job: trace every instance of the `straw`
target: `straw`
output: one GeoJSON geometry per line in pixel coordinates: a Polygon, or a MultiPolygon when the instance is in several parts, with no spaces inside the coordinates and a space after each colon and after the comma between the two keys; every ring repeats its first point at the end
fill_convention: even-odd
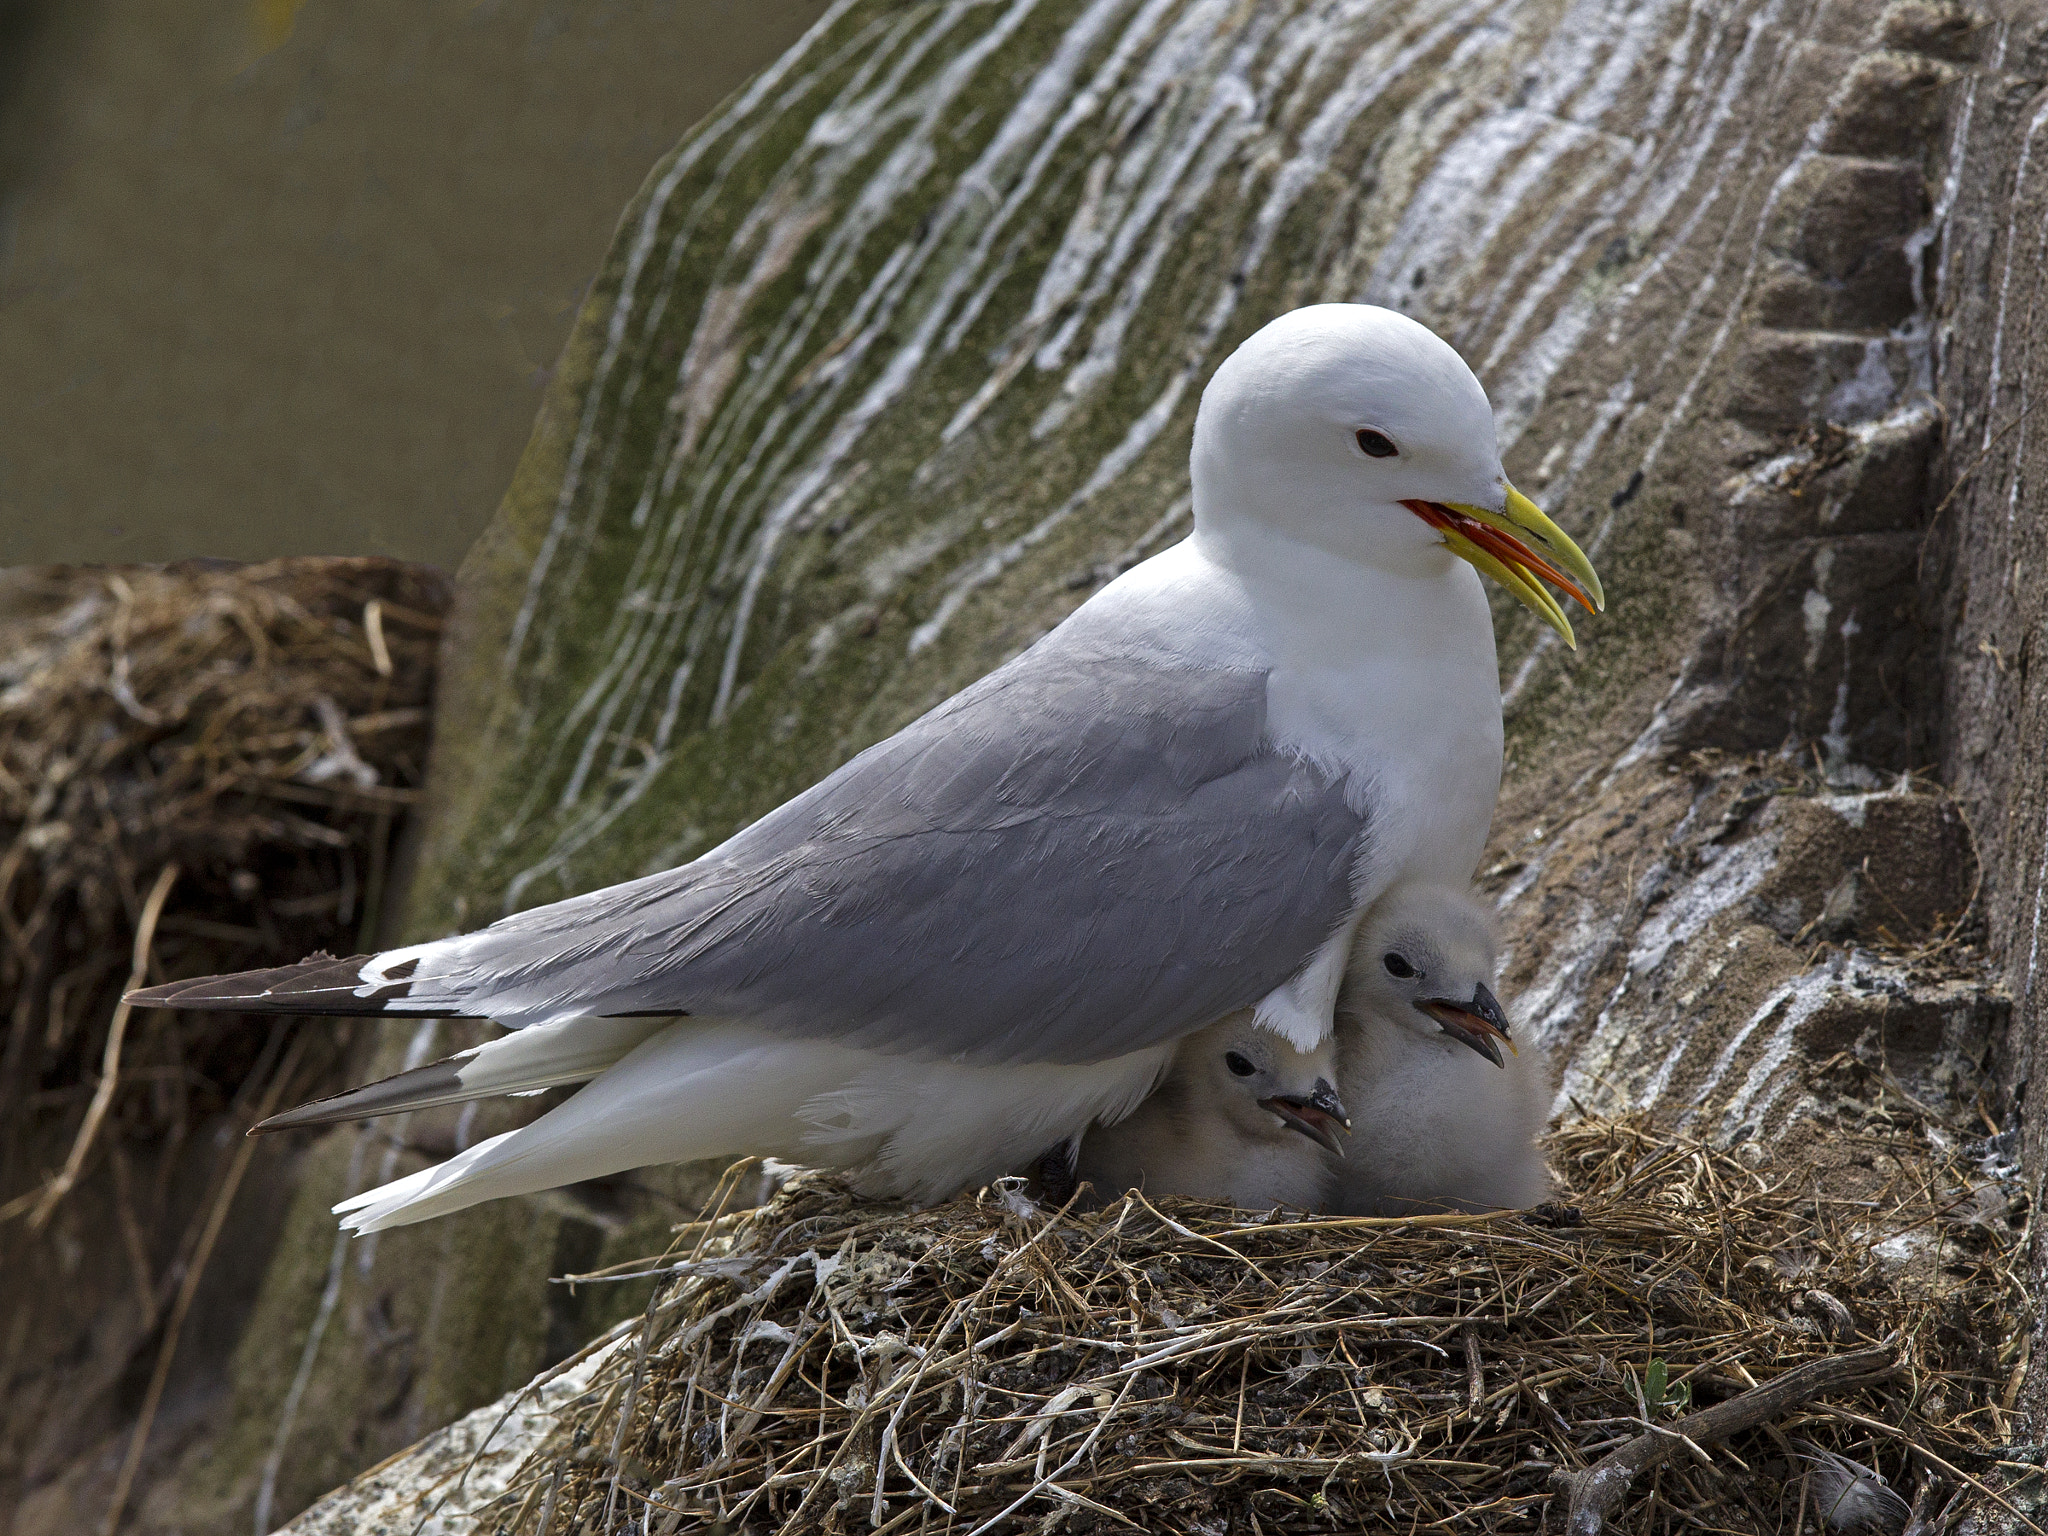
{"type": "Polygon", "coordinates": [[[1972,1475],[1995,1459],[1996,1348],[2026,1308],[2014,1235],[1952,1214],[1987,1174],[1943,1138],[1902,1123],[1869,1138],[1898,1170],[1877,1202],[1819,1194],[1809,1171],[1736,1155],[1636,1120],[1575,1123],[1549,1143],[1570,1202],[1530,1213],[1403,1222],[1277,1217],[1127,1195],[1094,1210],[1036,1210],[1011,1187],[921,1210],[863,1203],[819,1174],[798,1176],[761,1210],[696,1231],[695,1257],[651,1303],[636,1348],[621,1348],[479,1527],[532,1536],[536,1507],[560,1530],[603,1532],[1020,1531],[1141,1529],[1160,1533],[1535,1529],[1547,1506],[1611,1484],[1586,1468],[1627,1468],[1598,1509],[1640,1531],[1791,1529],[1801,1471],[1771,1435],[1788,1414],[1812,1442],[1871,1463],[1904,1488],[1922,1466],[1972,1475]],[[1892,1267],[1872,1248],[1899,1229],[1929,1223],[1942,1234],[1937,1276],[1892,1267]]]}

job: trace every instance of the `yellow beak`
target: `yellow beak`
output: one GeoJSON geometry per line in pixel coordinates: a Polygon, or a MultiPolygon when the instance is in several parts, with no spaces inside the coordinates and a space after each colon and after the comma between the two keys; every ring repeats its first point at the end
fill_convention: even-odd
{"type": "Polygon", "coordinates": [[[1550,580],[1590,613],[1604,610],[1604,592],[1595,569],[1576,543],[1526,496],[1509,486],[1501,512],[1469,504],[1407,500],[1402,503],[1442,533],[1447,548],[1502,584],[1555,630],[1570,648],[1576,649],[1575,635],[1561,605],[1540,582],[1550,580]],[[1526,541],[1533,534],[1543,545],[1543,554],[1526,541]]]}

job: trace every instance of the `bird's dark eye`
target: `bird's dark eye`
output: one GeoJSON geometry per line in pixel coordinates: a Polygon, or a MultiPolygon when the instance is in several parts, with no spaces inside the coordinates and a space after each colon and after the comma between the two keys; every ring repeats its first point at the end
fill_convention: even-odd
{"type": "Polygon", "coordinates": [[[1233,1074],[1240,1077],[1246,1077],[1254,1075],[1257,1069],[1253,1063],[1240,1053],[1233,1051],[1226,1054],[1226,1065],[1233,1074]]]}
{"type": "Polygon", "coordinates": [[[1400,952],[1388,952],[1383,958],[1383,966],[1390,975],[1399,979],[1411,979],[1418,973],[1415,968],[1400,952]]]}
{"type": "Polygon", "coordinates": [[[1357,430],[1356,440],[1360,448],[1369,456],[1376,458],[1396,456],[1399,451],[1397,445],[1385,434],[1376,430],[1367,428],[1357,430]]]}

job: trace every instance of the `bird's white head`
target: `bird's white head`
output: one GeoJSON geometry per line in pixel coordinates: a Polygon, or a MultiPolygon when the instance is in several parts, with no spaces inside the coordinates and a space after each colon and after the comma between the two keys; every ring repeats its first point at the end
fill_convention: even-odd
{"type": "Polygon", "coordinates": [[[1368,304],[1320,304],[1283,314],[1250,337],[1220,366],[1202,394],[1191,460],[1196,527],[1227,539],[1253,527],[1358,563],[1418,576],[1440,576],[1454,554],[1494,577],[1574,644],[1571,626],[1542,582],[1549,579],[1591,612],[1605,604],[1596,573],[1576,544],[1505,479],[1490,406],[1482,386],[1453,348],[1418,321],[1368,304]]]}
{"type": "Polygon", "coordinates": [[[1280,1142],[1298,1133],[1342,1156],[1342,1135],[1351,1125],[1334,1086],[1336,1071],[1334,1038],[1326,1037],[1316,1048],[1303,1052],[1244,1012],[1225,1019],[1183,1040],[1164,1091],[1181,1094],[1183,1111],[1197,1117],[1219,1116],[1250,1141],[1280,1142]]]}
{"type": "Polygon", "coordinates": [[[1499,942],[1490,911],[1473,893],[1456,887],[1417,882],[1393,886],[1367,911],[1353,944],[1337,1009],[1339,1016],[1374,1020],[1437,1040],[1456,1040],[1502,1067],[1501,1045],[1515,1051],[1507,1019],[1492,990],[1499,942]]]}

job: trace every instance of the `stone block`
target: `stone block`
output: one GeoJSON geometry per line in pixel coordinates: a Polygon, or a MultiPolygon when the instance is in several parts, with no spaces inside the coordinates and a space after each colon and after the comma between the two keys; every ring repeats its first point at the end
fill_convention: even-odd
{"type": "Polygon", "coordinates": [[[1750,898],[1757,918],[1787,939],[1876,942],[1887,936],[1900,945],[1914,945],[1938,936],[1964,912],[1976,877],[1970,837],[1956,804],[1943,795],[1892,791],[1811,798],[1780,796],[1758,816],[1757,831],[1776,834],[1775,866],[1750,898]]]}
{"type": "Polygon", "coordinates": [[[1881,24],[1884,0],[1824,0],[1806,20],[1803,28],[1808,44],[1847,48],[1865,46],[1881,24]]]}
{"type": "Polygon", "coordinates": [[[1984,15],[1957,0],[1896,0],[1883,11],[1877,37],[1884,47],[1958,63],[1973,62],[1980,58],[1985,39],[1991,34],[1984,15]]]}
{"type": "Polygon", "coordinates": [[[1845,457],[1815,475],[1801,498],[1817,513],[1818,531],[1836,535],[1918,530],[1928,510],[1927,473],[1940,437],[1940,420],[1931,408],[1902,412],[1866,424],[1846,434],[1850,444],[1845,457]]]}
{"type": "Polygon", "coordinates": [[[1877,159],[1916,159],[1939,134],[1946,103],[1945,89],[1958,75],[1953,66],[1919,53],[1886,50],[1866,54],[1856,60],[1836,100],[1832,123],[1820,147],[1829,154],[1877,159]]]}
{"type": "Polygon", "coordinates": [[[1851,423],[1875,419],[1890,407],[1911,372],[1902,348],[1887,339],[1834,332],[1759,330],[1732,367],[1727,414],[1739,423],[1767,435],[1789,438],[1817,419],[1851,423]]]}
{"type": "Polygon", "coordinates": [[[1898,325],[1913,312],[1915,292],[1905,242],[1928,216],[1925,181],[1916,165],[1837,155],[1819,155],[1802,167],[1784,193],[1766,236],[1779,265],[1760,290],[1758,311],[1765,324],[1837,331],[1882,331],[1898,325]]]}

